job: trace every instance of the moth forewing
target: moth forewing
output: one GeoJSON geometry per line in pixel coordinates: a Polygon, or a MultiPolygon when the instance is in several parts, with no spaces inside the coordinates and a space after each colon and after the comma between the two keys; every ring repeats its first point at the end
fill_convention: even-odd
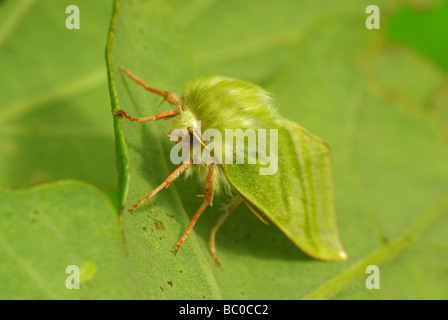
{"type": "Polygon", "coordinates": [[[259,175],[259,165],[225,165],[225,172],[230,182],[237,191],[261,211],[300,248],[309,255],[315,258],[325,260],[343,260],[348,257],[342,246],[337,227],[333,191],[333,180],[329,149],[325,142],[307,132],[295,123],[282,119],[277,122],[278,134],[278,173],[270,175],[259,175]]]}

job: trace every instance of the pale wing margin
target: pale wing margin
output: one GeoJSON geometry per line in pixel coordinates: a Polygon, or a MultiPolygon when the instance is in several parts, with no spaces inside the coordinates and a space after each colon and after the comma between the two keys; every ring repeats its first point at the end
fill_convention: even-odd
{"type": "Polygon", "coordinates": [[[296,123],[286,120],[280,120],[291,136],[292,142],[290,147],[295,149],[295,154],[296,158],[291,161],[297,161],[300,167],[301,174],[300,178],[303,182],[304,186],[304,193],[306,197],[305,204],[306,209],[304,211],[307,215],[308,227],[309,229],[307,233],[314,241],[315,244],[320,248],[316,250],[323,260],[345,260],[347,255],[343,248],[338,229],[335,208],[334,191],[333,172],[331,160],[331,151],[329,145],[321,139],[311,134],[296,123]]]}
{"type": "Polygon", "coordinates": [[[273,175],[259,175],[260,165],[224,165],[226,174],[231,184],[249,201],[268,217],[273,222],[303,251],[314,258],[325,260],[344,260],[348,257],[342,246],[338,231],[334,203],[333,176],[329,147],[324,141],[310,134],[296,123],[282,119],[277,122],[278,134],[278,172],[273,175]]]}

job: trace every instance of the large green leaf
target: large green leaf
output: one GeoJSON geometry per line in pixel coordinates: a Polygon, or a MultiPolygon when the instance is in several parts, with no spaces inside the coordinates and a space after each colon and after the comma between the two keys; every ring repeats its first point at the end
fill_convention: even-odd
{"type": "Polygon", "coordinates": [[[113,132],[110,122],[111,117],[108,109],[107,76],[104,61],[104,49],[112,4],[108,1],[85,1],[79,4],[80,14],[80,29],[68,30],[65,25],[66,7],[75,3],[68,0],[57,1],[51,0],[22,0],[20,1],[1,1],[0,6],[0,65],[2,84],[0,88],[0,185],[13,188],[22,188],[60,179],[73,178],[86,181],[110,192],[116,189],[116,180],[113,141],[113,132]]]}
{"type": "MultiPolygon", "coordinates": [[[[162,1],[122,2],[112,29],[110,67],[113,107],[123,109],[134,116],[152,115],[169,107],[156,107],[162,99],[147,92],[117,70],[122,64],[154,87],[180,94],[182,84],[198,75],[218,73],[242,78],[262,85],[274,93],[282,116],[293,120],[330,143],[333,151],[338,219],[343,243],[349,255],[349,261],[334,263],[316,261],[305,256],[274,226],[266,227],[242,206],[228,219],[217,236],[217,249],[223,264],[221,268],[215,267],[208,251],[208,231],[218,216],[217,208],[207,208],[177,256],[170,252],[202,201],[194,196],[203,190],[194,180],[178,181],[149,201],[131,215],[124,209],[125,240],[143,290],[149,298],[375,298],[447,298],[448,287],[445,280],[448,257],[444,231],[447,227],[448,153],[446,142],[447,117],[441,117],[446,107],[446,75],[416,53],[388,42],[383,31],[395,8],[380,0],[382,30],[366,30],[365,24],[367,1],[346,1],[332,4],[327,1],[263,1],[197,1],[192,2],[170,1],[171,11],[162,1]],[[366,290],[366,267],[373,264],[381,267],[381,290],[366,290]],[[191,60],[198,71],[193,75],[191,60]]],[[[169,161],[170,142],[163,135],[169,121],[139,124],[115,119],[121,186],[121,203],[125,209],[154,188],[175,168],[169,161]]]]}
{"type": "Polygon", "coordinates": [[[97,190],[83,183],[71,181],[66,181],[36,187],[27,190],[11,191],[0,189],[0,201],[2,205],[0,220],[0,253],[2,260],[0,267],[0,280],[1,284],[0,299],[120,299],[136,297],[136,292],[127,268],[119,224],[115,211],[106,197],[97,190]],[[79,268],[79,289],[68,289],[66,285],[67,278],[74,273],[65,269],[74,265],[79,268]]]}

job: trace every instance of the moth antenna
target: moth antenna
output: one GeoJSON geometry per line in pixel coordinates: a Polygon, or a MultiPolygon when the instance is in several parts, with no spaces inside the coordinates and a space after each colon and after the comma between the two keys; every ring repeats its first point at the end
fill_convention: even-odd
{"type": "Polygon", "coordinates": [[[190,160],[186,160],[185,162],[174,171],[156,188],[150,193],[141,199],[131,208],[128,210],[131,212],[135,211],[137,208],[147,200],[156,194],[161,190],[168,187],[183,171],[187,168],[190,163],[190,160]]]}
{"type": "MultiPolygon", "coordinates": [[[[204,143],[201,138],[197,134],[193,129],[191,132],[195,138],[199,141],[204,148],[208,150],[211,155],[212,153],[212,152],[208,146],[204,144],[204,143]]],[[[213,163],[220,163],[217,158],[213,155],[212,162],[213,163]]]]}
{"type": "Polygon", "coordinates": [[[196,139],[200,142],[202,146],[208,150],[210,152],[212,151],[207,147],[209,146],[205,145],[201,138],[201,136],[200,138],[194,130],[191,131],[191,132],[196,139]]]}
{"type": "MultiPolygon", "coordinates": [[[[169,133],[168,132],[164,132],[164,135],[171,139],[172,137],[173,136],[169,133]]],[[[182,139],[182,137],[178,136],[177,139],[177,140],[179,143],[182,139]]]]}
{"type": "Polygon", "coordinates": [[[242,195],[241,197],[243,201],[244,201],[246,205],[255,216],[262,222],[267,225],[269,225],[269,223],[265,220],[262,217],[250,204],[242,195]]]}

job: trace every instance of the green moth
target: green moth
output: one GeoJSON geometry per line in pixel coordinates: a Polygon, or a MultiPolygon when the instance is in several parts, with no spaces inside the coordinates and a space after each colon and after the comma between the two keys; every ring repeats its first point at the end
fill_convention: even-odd
{"type": "Polygon", "coordinates": [[[182,97],[178,99],[172,92],[159,90],[149,86],[122,66],[122,71],[147,90],[159,95],[173,106],[172,110],[141,118],[132,117],[122,110],[115,110],[114,114],[124,117],[132,121],[143,122],[172,118],[173,123],[172,128],[167,134],[182,151],[190,151],[177,169],[164,180],[161,185],[140,200],[129,210],[134,211],[144,202],[169,185],[183,172],[196,172],[205,184],[204,201],[192,219],[187,229],[172,252],[177,253],[199,217],[208,205],[212,205],[214,194],[220,192],[229,194],[231,199],[211,231],[209,244],[211,253],[218,266],[220,261],[216,253],[215,244],[215,234],[229,214],[241,203],[245,203],[254,214],[264,223],[269,224],[258,212],[259,211],[271,221],[295,244],[304,252],[314,258],[324,260],[344,260],[348,257],[344,250],[338,233],[334,203],[332,168],[330,156],[330,149],[327,143],[313,135],[297,124],[280,117],[273,106],[273,102],[269,94],[259,86],[240,80],[219,76],[202,77],[186,85],[182,97]],[[242,133],[252,130],[258,130],[255,138],[259,138],[258,144],[249,147],[249,140],[236,148],[217,136],[225,136],[230,129],[242,133]],[[275,160],[275,169],[269,173],[267,160],[269,151],[269,159],[275,160]],[[207,143],[212,139],[203,139],[210,130],[215,131],[213,142],[207,143]],[[205,160],[198,162],[196,157],[199,153],[208,155],[205,160]],[[267,130],[276,134],[266,139],[267,130]],[[257,158],[257,151],[265,155],[257,158]],[[199,131],[196,125],[199,121],[200,125],[199,131]]]}

